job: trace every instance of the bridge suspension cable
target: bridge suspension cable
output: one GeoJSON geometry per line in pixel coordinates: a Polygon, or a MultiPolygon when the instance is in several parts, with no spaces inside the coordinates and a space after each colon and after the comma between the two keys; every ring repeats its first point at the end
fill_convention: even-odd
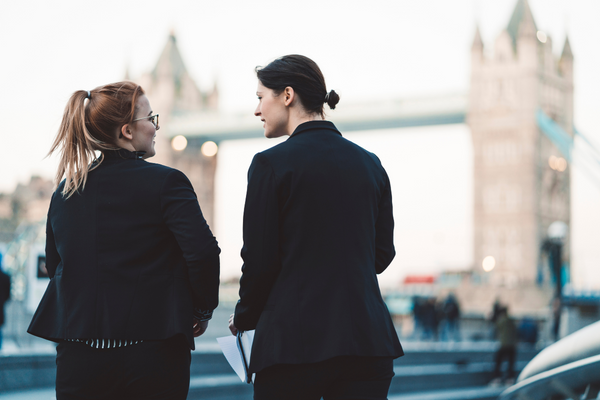
{"type": "Polygon", "coordinates": [[[575,165],[600,189],[600,151],[596,145],[589,139],[574,127],[575,137],[582,139],[575,141],[573,137],[566,132],[562,127],[540,109],[536,114],[537,123],[541,130],[552,142],[570,164],[575,165]]]}

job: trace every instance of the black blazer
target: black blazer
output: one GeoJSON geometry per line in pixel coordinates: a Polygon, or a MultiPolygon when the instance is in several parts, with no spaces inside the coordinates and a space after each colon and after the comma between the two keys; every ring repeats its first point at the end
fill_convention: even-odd
{"type": "Polygon", "coordinates": [[[271,365],[285,363],[312,363],[343,355],[400,357],[403,352],[390,316],[379,290],[377,275],[385,270],[394,257],[392,204],[389,179],[378,158],[355,144],[343,138],[333,124],[327,121],[311,121],[300,125],[288,140],[255,156],[248,172],[248,185],[244,216],[243,274],[240,281],[240,298],[235,311],[235,326],[242,330],[256,329],[250,368],[254,373],[271,365]]]}
{"type": "Polygon", "coordinates": [[[54,341],[69,339],[163,340],[181,333],[187,337],[190,347],[194,348],[192,325],[194,311],[210,313],[218,304],[219,266],[219,248],[202,214],[191,184],[183,173],[174,169],[144,161],[141,153],[122,150],[105,152],[105,160],[89,174],[84,190],[67,199],[61,196],[64,180],[52,197],[47,224],[46,265],[50,278],[50,283],[28,329],[31,334],[54,341]]]}

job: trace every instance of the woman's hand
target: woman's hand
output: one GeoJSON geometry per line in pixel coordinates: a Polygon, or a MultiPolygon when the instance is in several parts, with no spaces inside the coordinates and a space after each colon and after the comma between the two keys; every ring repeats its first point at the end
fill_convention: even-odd
{"type": "Polygon", "coordinates": [[[193,331],[194,337],[198,337],[205,333],[206,330],[208,326],[208,320],[206,321],[199,321],[194,318],[193,321],[193,331]]]}
{"type": "Polygon", "coordinates": [[[238,331],[234,324],[234,318],[235,314],[231,314],[230,318],[229,319],[229,328],[232,334],[232,335],[236,336],[238,332],[238,331]]]}

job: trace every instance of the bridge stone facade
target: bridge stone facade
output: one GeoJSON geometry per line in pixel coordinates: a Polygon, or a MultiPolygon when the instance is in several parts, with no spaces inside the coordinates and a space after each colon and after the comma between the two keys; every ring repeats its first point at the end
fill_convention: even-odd
{"type": "MultiPolygon", "coordinates": [[[[549,270],[541,266],[540,244],[546,238],[549,225],[555,221],[570,222],[570,168],[565,161],[570,156],[561,153],[541,131],[536,120],[536,113],[541,109],[573,137],[573,57],[568,39],[564,43],[562,54],[558,60],[552,54],[552,39],[537,28],[527,0],[518,0],[508,25],[495,40],[492,56],[487,56],[478,28],[476,32],[471,51],[471,80],[467,121],[471,131],[474,153],[474,264],[480,269],[485,258],[492,256],[495,266],[489,275],[491,285],[498,288],[496,294],[506,292],[501,301],[510,304],[512,309],[535,308],[546,306],[552,293],[551,285],[538,285],[543,280],[548,281],[549,270]],[[527,292],[529,304],[523,305],[523,292],[527,292]]],[[[569,242],[564,248],[565,266],[569,264],[569,242]]],[[[484,296],[484,289],[478,291],[477,297],[484,296]]]]}

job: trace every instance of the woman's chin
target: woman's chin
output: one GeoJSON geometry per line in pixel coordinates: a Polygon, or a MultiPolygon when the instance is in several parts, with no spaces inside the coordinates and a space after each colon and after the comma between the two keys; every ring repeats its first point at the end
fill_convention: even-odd
{"type": "Polygon", "coordinates": [[[286,133],[284,132],[274,131],[265,129],[264,135],[265,137],[270,139],[273,138],[277,138],[286,135],[286,133]]]}
{"type": "Polygon", "coordinates": [[[145,159],[151,158],[152,157],[156,155],[156,152],[154,148],[150,149],[152,150],[146,152],[142,158],[145,159]]]}

